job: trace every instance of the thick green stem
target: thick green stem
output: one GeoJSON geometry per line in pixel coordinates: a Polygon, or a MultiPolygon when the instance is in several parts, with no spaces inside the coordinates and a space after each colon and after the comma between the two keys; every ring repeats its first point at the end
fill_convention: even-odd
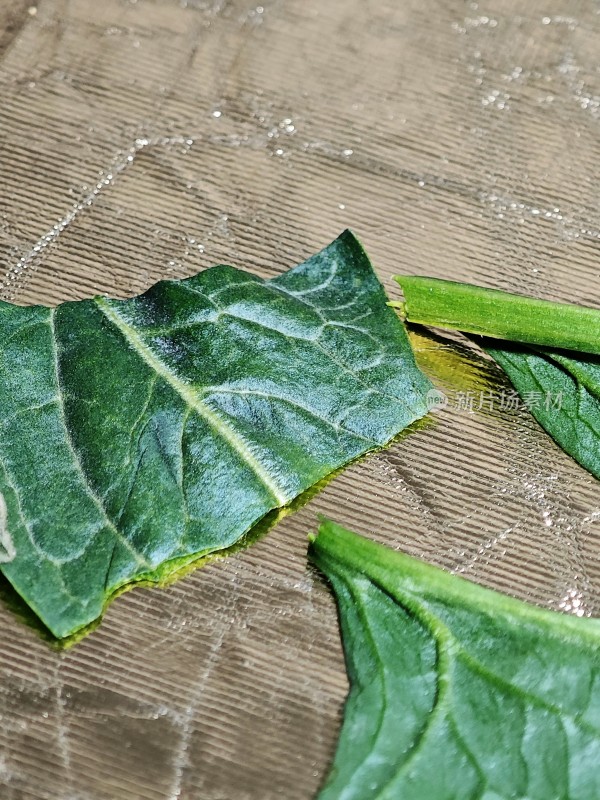
{"type": "Polygon", "coordinates": [[[389,304],[401,308],[408,322],[478,334],[485,336],[538,345],[575,350],[586,353],[600,354],[600,310],[570,304],[556,303],[446,280],[413,276],[394,276],[404,292],[405,302],[389,304]]]}

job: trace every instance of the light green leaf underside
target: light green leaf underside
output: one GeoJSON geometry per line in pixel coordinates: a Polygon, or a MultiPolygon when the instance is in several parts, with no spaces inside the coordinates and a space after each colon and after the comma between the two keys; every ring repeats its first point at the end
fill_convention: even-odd
{"type": "Polygon", "coordinates": [[[480,587],[359,536],[325,520],[311,547],[311,557],[332,583],[337,597],[351,688],[333,769],[318,800],[548,800],[594,800],[600,796],[600,622],[543,610],[480,587]]]}
{"type": "Polygon", "coordinates": [[[268,282],[229,266],[218,266],[183,281],[162,281],[140,296],[123,302],[101,298],[62,305],[54,310],[42,307],[23,308],[0,302],[0,567],[23,598],[56,636],[66,636],[94,620],[114,592],[132,580],[157,579],[184,560],[231,546],[270,510],[284,506],[327,474],[370,450],[382,446],[426,411],[424,400],[429,384],[416,367],[404,329],[386,303],[387,298],[361,246],[349,231],[326,249],[298,267],[268,282]]]}

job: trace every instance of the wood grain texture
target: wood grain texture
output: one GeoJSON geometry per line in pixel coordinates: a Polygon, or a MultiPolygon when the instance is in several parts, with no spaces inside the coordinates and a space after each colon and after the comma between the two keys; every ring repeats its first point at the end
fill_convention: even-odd
{"type": "MultiPolygon", "coordinates": [[[[24,4],[0,0],[0,83],[2,90],[0,231],[1,297],[21,303],[53,303],[103,292],[122,297],[140,292],[162,276],[181,277],[222,261],[271,277],[316,251],[348,225],[361,237],[391,295],[398,296],[390,276],[402,272],[465,280],[548,298],[600,305],[600,228],[595,169],[600,153],[600,73],[596,70],[600,15],[584,0],[468,2],[357,0],[169,0],[45,0],[24,4]]],[[[464,392],[502,394],[510,389],[491,362],[459,338],[420,332],[414,339],[422,364],[449,398],[448,407],[384,453],[354,465],[253,547],[194,573],[165,591],[135,590],[112,604],[100,628],[69,652],[56,653],[21,620],[6,586],[0,606],[0,797],[13,800],[310,800],[322,780],[333,752],[346,685],[335,607],[325,584],[306,564],[306,532],[316,526],[316,512],[491,586],[551,607],[587,614],[600,612],[599,511],[597,483],[558,449],[523,409],[503,411],[489,403],[464,411],[464,392]]]]}

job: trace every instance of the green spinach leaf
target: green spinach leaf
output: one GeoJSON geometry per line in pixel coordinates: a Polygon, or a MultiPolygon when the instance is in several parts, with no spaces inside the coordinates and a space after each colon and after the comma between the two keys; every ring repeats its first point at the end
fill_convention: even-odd
{"type": "Polygon", "coordinates": [[[330,776],[318,800],[517,800],[593,800],[600,797],[600,621],[567,616],[530,605],[481,587],[350,532],[325,520],[311,546],[311,558],[330,580],[337,597],[348,670],[351,684],[342,730],[330,776]]]}
{"type": "Polygon", "coordinates": [[[496,361],[505,372],[535,418],[563,449],[596,477],[600,479],[600,358],[600,311],[586,307],[550,302],[471,285],[431,278],[397,276],[397,280],[404,292],[405,302],[390,304],[401,308],[408,321],[483,335],[484,339],[475,339],[496,361]]]}
{"type": "Polygon", "coordinates": [[[431,385],[417,368],[403,327],[386,304],[386,295],[357,239],[348,231],[326,249],[298,267],[269,281],[228,266],[218,266],[183,281],[161,281],[141,296],[123,301],[102,298],[62,304],[55,309],[0,303],[0,567],[19,593],[55,635],[63,638],[97,618],[110,595],[130,581],[162,579],[174,566],[232,545],[270,510],[283,506],[332,471],[369,450],[380,447],[426,412],[425,395],[431,385]]]}
{"type": "Polygon", "coordinates": [[[597,357],[587,356],[574,358],[570,353],[505,344],[500,347],[498,342],[486,339],[478,342],[494,359],[504,371],[536,419],[562,449],[600,480],[600,363],[597,357]]]}

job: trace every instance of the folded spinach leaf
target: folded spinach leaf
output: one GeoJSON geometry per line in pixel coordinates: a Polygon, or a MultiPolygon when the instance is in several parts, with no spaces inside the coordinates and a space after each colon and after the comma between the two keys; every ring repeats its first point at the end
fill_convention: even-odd
{"type": "Polygon", "coordinates": [[[389,304],[401,308],[408,321],[482,335],[472,338],[490,354],[505,372],[528,408],[542,426],[566,452],[596,477],[600,478],[600,339],[600,311],[586,307],[540,300],[476,286],[431,278],[397,276],[397,280],[404,292],[405,302],[389,304]]]}
{"type": "Polygon", "coordinates": [[[337,596],[350,685],[339,743],[329,778],[318,800],[516,800],[591,800],[600,797],[600,621],[567,616],[530,605],[481,587],[350,532],[329,521],[324,521],[310,547],[311,558],[329,579],[337,596]]]}
{"type": "Polygon", "coordinates": [[[349,232],[303,264],[269,281],[228,266],[218,266],[183,281],[161,281],[139,297],[123,301],[102,298],[65,303],[56,308],[0,306],[0,567],[19,593],[55,635],[62,638],[98,618],[109,596],[132,580],[163,578],[173,566],[233,544],[270,510],[283,506],[332,471],[370,450],[382,446],[409,424],[426,413],[425,396],[431,385],[416,367],[404,328],[386,304],[386,295],[358,241],[349,232]]]}

